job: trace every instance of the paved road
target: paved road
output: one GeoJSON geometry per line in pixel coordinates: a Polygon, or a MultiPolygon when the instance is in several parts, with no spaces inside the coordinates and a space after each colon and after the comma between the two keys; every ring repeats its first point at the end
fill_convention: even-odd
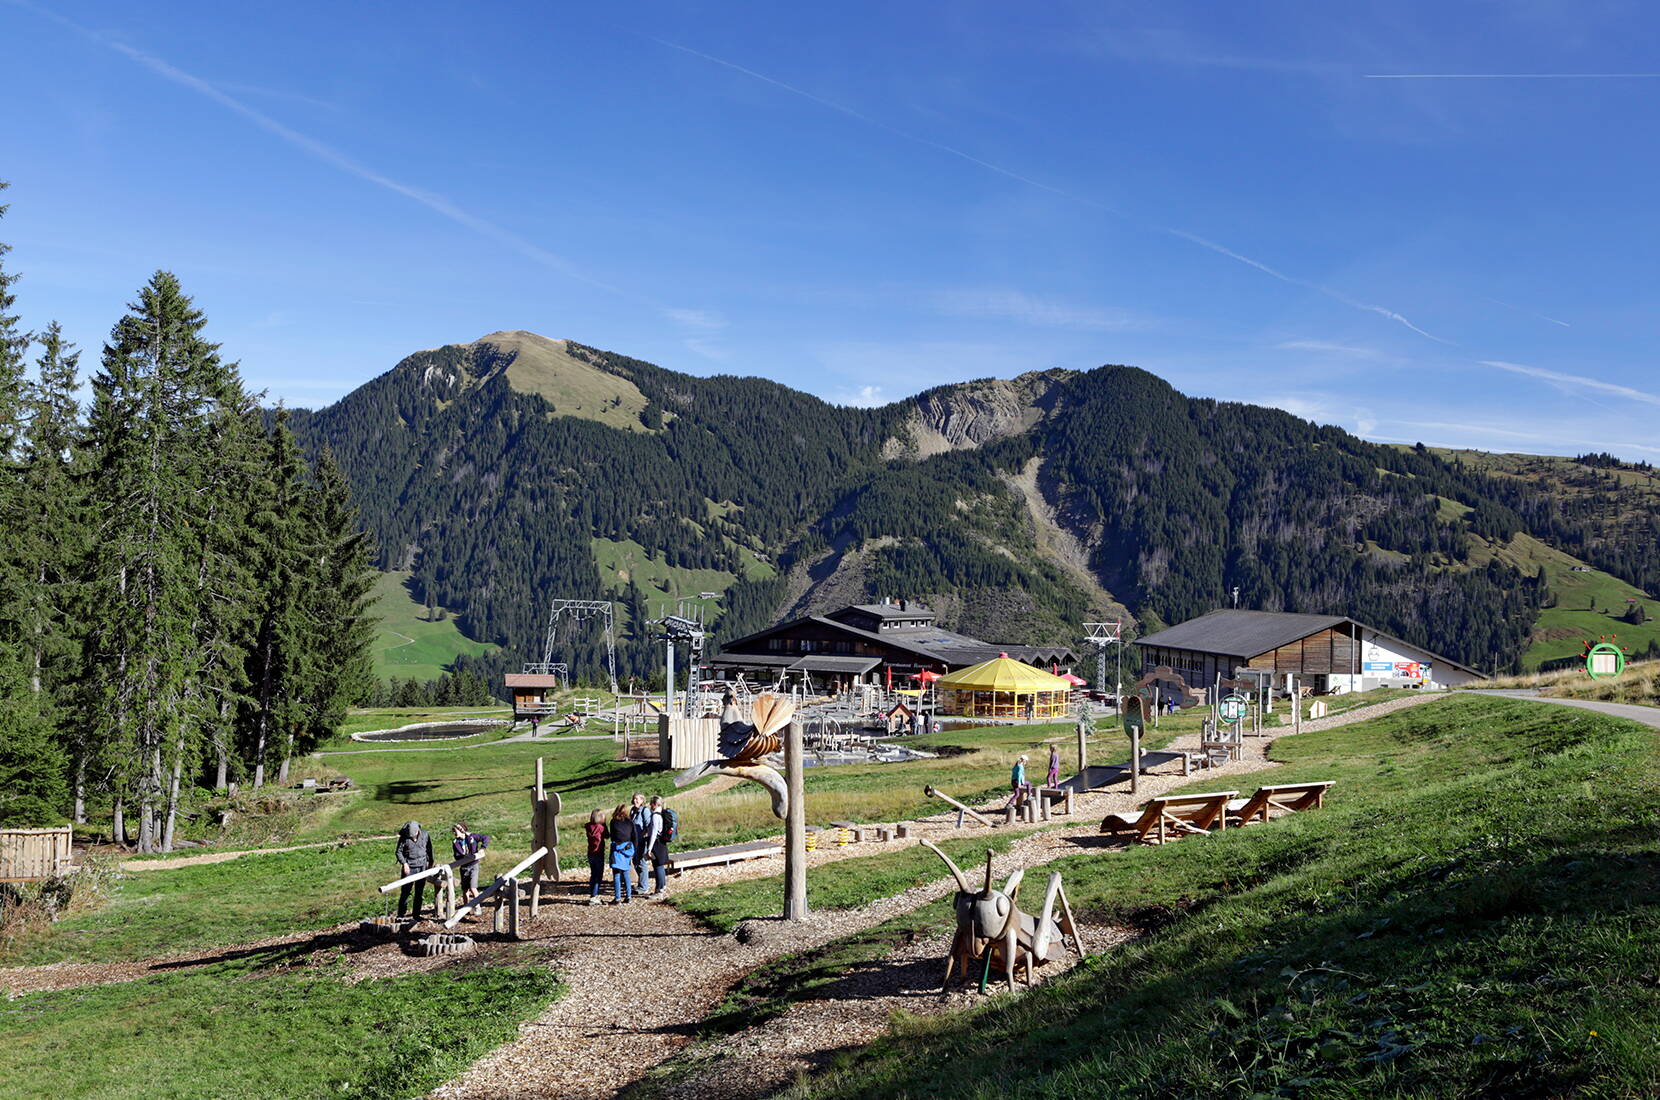
{"type": "Polygon", "coordinates": [[[1538,702],[1580,708],[1629,719],[1660,730],[1660,708],[1639,705],[1546,696],[1540,695],[1536,689],[1511,689],[1507,690],[1485,690],[1472,692],[1482,695],[1530,699],[1538,702]]]}
{"type": "Polygon", "coordinates": [[[394,747],[341,750],[320,750],[312,755],[326,757],[370,753],[453,751],[462,751],[470,749],[485,749],[499,745],[521,743],[554,744],[573,741],[614,740],[613,734],[589,735],[546,735],[533,738],[528,732],[488,742],[476,742],[465,745],[414,744],[404,743],[394,747]]]}

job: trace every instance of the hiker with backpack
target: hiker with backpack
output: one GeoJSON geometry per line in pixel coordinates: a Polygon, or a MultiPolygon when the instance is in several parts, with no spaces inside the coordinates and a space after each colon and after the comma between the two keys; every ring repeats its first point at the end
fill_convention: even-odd
{"type": "Polygon", "coordinates": [[[652,826],[648,844],[654,882],[650,895],[659,897],[666,894],[666,866],[668,862],[668,844],[678,837],[678,814],[667,806],[661,796],[653,796],[650,801],[652,826]]]}

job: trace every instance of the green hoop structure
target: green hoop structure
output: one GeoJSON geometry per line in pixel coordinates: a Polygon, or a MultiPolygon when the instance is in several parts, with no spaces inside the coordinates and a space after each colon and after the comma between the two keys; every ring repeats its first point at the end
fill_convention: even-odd
{"type": "Polygon", "coordinates": [[[1600,643],[1587,650],[1585,661],[1587,674],[1593,679],[1604,679],[1619,675],[1626,668],[1626,655],[1619,647],[1609,643],[1600,643]],[[1598,670],[1597,666],[1604,663],[1597,660],[1600,655],[1610,655],[1613,660],[1613,671],[1598,670]]]}

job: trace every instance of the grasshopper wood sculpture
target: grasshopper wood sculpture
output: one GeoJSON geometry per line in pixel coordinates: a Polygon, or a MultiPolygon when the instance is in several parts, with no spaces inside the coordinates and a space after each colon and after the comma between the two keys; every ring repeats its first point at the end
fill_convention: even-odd
{"type": "Polygon", "coordinates": [[[765,762],[765,758],[782,750],[782,740],[778,733],[791,719],[794,709],[794,700],[771,694],[761,694],[753,703],[750,722],[743,721],[735,705],[728,704],[722,711],[719,746],[723,756],[693,766],[678,774],[674,781],[676,787],[684,786],[714,771],[751,780],[765,787],[771,795],[772,812],[781,820],[787,816],[789,797],[785,778],[774,768],[765,762]]]}
{"type": "Polygon", "coordinates": [[[987,850],[984,887],[978,891],[972,890],[962,871],[933,842],[920,841],[946,863],[959,887],[955,897],[956,931],[948,956],[942,994],[951,988],[953,977],[967,978],[976,964],[980,965],[980,991],[984,992],[993,967],[1005,973],[1009,989],[1014,989],[1018,972],[1024,964],[1026,985],[1033,985],[1035,967],[1059,959],[1065,947],[1064,936],[1069,934],[1080,957],[1086,952],[1056,871],[1049,876],[1042,913],[1036,918],[1018,909],[1017,899],[1025,869],[1015,870],[1001,890],[993,888],[993,850],[987,850]]]}

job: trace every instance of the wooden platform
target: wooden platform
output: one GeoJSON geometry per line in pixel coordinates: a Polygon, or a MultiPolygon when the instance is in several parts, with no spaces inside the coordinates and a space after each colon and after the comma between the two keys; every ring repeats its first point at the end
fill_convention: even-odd
{"type": "Polygon", "coordinates": [[[671,852],[667,866],[669,872],[679,872],[705,866],[723,866],[746,860],[781,855],[784,851],[782,845],[772,841],[754,841],[745,843],[691,851],[671,852]]]}

